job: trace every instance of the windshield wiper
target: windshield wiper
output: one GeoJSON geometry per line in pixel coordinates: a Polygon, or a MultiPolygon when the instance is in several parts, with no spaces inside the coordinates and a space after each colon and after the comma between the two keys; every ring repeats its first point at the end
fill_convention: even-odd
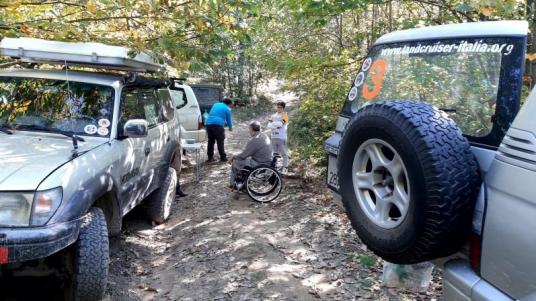
{"type": "Polygon", "coordinates": [[[8,126],[9,125],[4,124],[0,125],[0,131],[9,135],[11,135],[14,133],[10,130],[12,129],[8,126]]]}
{"type": "Polygon", "coordinates": [[[47,132],[55,133],[63,135],[70,138],[73,138],[73,141],[77,140],[75,141],[85,142],[84,138],[78,136],[72,132],[64,131],[59,129],[51,128],[46,127],[37,125],[16,125],[16,127],[21,129],[24,130],[31,130],[47,132]]]}

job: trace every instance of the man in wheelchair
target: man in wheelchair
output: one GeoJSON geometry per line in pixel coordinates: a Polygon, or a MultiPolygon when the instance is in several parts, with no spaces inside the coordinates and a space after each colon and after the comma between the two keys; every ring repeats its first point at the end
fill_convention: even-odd
{"type": "Polygon", "coordinates": [[[241,170],[247,167],[254,168],[263,165],[270,165],[272,161],[272,148],[269,137],[261,132],[261,126],[259,122],[255,121],[249,125],[249,132],[250,138],[244,150],[239,154],[231,158],[230,162],[232,165],[230,180],[230,186],[232,189],[236,189],[235,185],[235,179],[241,170]]]}

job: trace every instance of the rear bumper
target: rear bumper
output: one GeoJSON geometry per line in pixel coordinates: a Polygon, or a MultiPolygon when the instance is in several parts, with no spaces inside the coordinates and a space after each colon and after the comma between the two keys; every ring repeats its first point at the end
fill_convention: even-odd
{"type": "Polygon", "coordinates": [[[184,139],[194,139],[196,143],[203,142],[207,141],[206,140],[206,131],[205,129],[202,129],[198,130],[183,130],[181,134],[181,138],[184,139]]]}
{"type": "Polygon", "coordinates": [[[4,258],[2,263],[14,263],[43,258],[53,254],[67,247],[76,241],[79,233],[81,223],[81,219],[77,219],[66,223],[59,223],[42,227],[10,228],[0,228],[0,248],[4,255],[7,247],[7,258],[4,258]]]}
{"type": "Polygon", "coordinates": [[[483,279],[471,269],[469,262],[465,260],[453,260],[448,262],[444,266],[443,289],[443,299],[447,301],[459,301],[464,300],[468,301],[473,300],[479,300],[483,301],[487,300],[494,301],[511,301],[512,299],[483,279]]]}

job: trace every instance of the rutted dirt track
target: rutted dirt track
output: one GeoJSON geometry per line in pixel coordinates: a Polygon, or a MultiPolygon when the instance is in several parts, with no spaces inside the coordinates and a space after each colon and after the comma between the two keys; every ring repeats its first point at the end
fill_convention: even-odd
{"type": "MultiPolygon", "coordinates": [[[[202,180],[196,184],[190,167],[181,176],[181,183],[189,196],[179,199],[173,204],[171,217],[165,224],[155,227],[145,217],[142,208],[138,208],[125,217],[123,230],[120,236],[110,240],[110,276],[106,300],[342,300],[433,300],[441,297],[440,284],[437,278],[426,292],[414,293],[398,290],[389,290],[380,286],[382,263],[361,244],[342,210],[336,205],[322,182],[305,182],[300,179],[285,179],[285,188],[278,200],[268,204],[256,204],[245,195],[236,200],[227,186],[230,166],[224,162],[205,166],[202,180]]],[[[0,300],[62,300],[61,280],[53,277],[2,277],[0,281],[0,300]]],[[[229,154],[237,154],[247,141],[247,120],[236,125],[226,141],[229,154]]]]}
{"type": "MultiPolygon", "coordinates": [[[[382,263],[362,246],[342,210],[332,202],[327,190],[317,188],[323,183],[306,183],[298,179],[286,179],[284,192],[277,200],[269,204],[256,204],[245,195],[235,200],[228,188],[229,164],[220,163],[205,166],[202,182],[194,183],[191,169],[181,175],[181,183],[189,196],[178,199],[174,205],[170,221],[155,228],[139,214],[135,212],[126,218],[122,235],[111,240],[111,263],[108,300],[345,300],[406,300],[410,299],[425,300],[437,299],[441,295],[439,282],[435,281],[427,292],[416,294],[402,291],[390,290],[380,287],[382,263]]],[[[236,125],[226,141],[228,152],[237,154],[245,143],[247,121],[236,125]]]]}

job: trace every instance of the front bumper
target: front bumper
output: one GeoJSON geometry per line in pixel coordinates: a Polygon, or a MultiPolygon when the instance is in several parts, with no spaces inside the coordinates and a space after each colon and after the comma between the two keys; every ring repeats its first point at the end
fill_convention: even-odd
{"type": "Polygon", "coordinates": [[[53,254],[65,248],[73,243],[77,240],[81,224],[81,219],[77,219],[69,222],[53,224],[41,227],[9,228],[0,228],[0,248],[2,256],[0,256],[0,264],[14,263],[43,258],[53,254]]]}

